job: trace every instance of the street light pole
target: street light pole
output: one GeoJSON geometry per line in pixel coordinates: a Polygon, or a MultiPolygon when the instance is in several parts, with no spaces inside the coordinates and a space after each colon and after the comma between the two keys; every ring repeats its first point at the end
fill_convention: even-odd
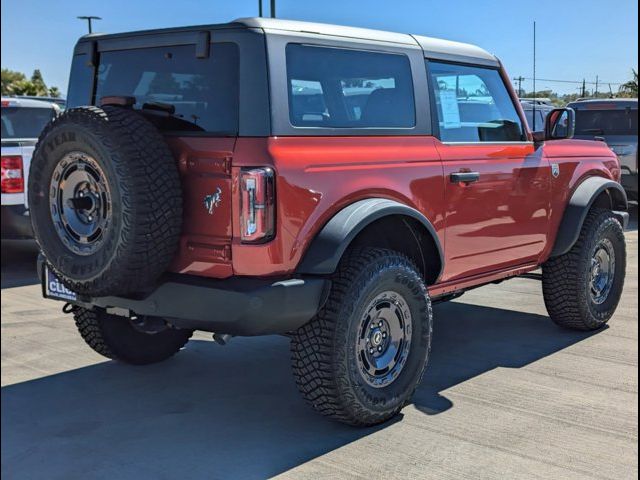
{"type": "Polygon", "coordinates": [[[270,10],[271,18],[276,18],[276,2],[275,0],[271,0],[270,3],[270,10]]]}
{"type": "Polygon", "coordinates": [[[77,18],[82,20],[86,20],[88,24],[88,33],[91,34],[92,32],[92,20],[100,20],[103,18],[96,16],[78,16],[77,18]]]}

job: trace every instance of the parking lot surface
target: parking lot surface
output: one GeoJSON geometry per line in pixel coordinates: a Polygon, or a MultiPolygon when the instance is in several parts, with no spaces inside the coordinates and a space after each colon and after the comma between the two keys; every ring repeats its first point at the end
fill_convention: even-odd
{"type": "Polygon", "coordinates": [[[284,337],[236,338],[222,348],[201,332],[174,359],[149,367],[132,367],[105,360],[84,345],[70,317],[61,313],[61,303],[42,299],[35,275],[35,246],[25,243],[2,243],[2,477],[8,479],[91,479],[262,478],[280,475],[285,478],[596,478],[638,478],[638,257],[637,208],[627,238],[629,255],[625,291],[620,305],[608,328],[592,334],[558,330],[546,316],[539,282],[521,278],[471,291],[458,300],[435,307],[434,347],[427,373],[412,402],[395,421],[375,428],[355,429],[322,418],[305,405],[296,391],[289,365],[288,340],[284,337]]]}

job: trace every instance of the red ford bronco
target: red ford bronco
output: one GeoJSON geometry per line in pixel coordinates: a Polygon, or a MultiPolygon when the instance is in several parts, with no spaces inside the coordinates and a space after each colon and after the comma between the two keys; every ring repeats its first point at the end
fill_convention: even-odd
{"type": "Polygon", "coordinates": [[[220,343],[235,335],[290,335],[293,372],[301,394],[318,412],[353,425],[372,425],[393,417],[409,401],[425,369],[432,339],[432,303],[451,299],[470,289],[540,269],[544,298],[551,319],[560,326],[590,331],[601,327],[612,317],[622,293],[626,263],[624,228],[629,218],[618,158],[603,142],[573,140],[574,111],[558,108],[549,114],[543,132],[529,132],[522,109],[498,58],[475,46],[419,36],[255,17],[226,24],[82,37],[75,47],[66,112],[51,122],[40,137],[31,165],[28,192],[34,230],[42,252],[39,263],[44,296],[65,301],[84,340],[101,355],[133,364],[159,362],[181,350],[195,329],[211,332],[220,343]]]}

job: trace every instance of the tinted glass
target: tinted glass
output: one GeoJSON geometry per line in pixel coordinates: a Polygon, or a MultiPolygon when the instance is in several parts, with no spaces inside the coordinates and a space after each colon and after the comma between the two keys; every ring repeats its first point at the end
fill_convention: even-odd
{"type": "Polygon", "coordinates": [[[211,45],[210,57],[203,59],[196,58],[194,45],[115,51],[101,53],[97,80],[96,103],[105,96],[134,96],[136,100],[135,108],[144,110],[155,124],[164,131],[189,132],[206,132],[223,135],[236,135],[238,127],[238,47],[230,42],[211,45]]]}
{"type": "Polygon", "coordinates": [[[434,62],[429,62],[432,93],[435,99],[441,140],[452,142],[479,142],[520,141],[525,139],[523,126],[506,87],[498,71],[493,69],[434,62]]]}
{"type": "MultiPolygon", "coordinates": [[[[535,130],[543,130],[544,126],[544,122],[547,115],[537,108],[535,118],[536,118],[535,125],[535,130]]],[[[533,113],[533,109],[529,110],[525,110],[525,115],[528,125],[532,129],[534,129],[534,124],[533,120],[534,116],[533,113]]]]}
{"type": "Polygon", "coordinates": [[[6,107],[1,109],[1,137],[3,140],[8,139],[33,139],[38,137],[46,125],[55,115],[55,110],[51,108],[6,107]]]}
{"type": "Polygon", "coordinates": [[[607,110],[576,110],[576,135],[638,135],[638,109],[630,109],[607,110]]]}
{"type": "Polygon", "coordinates": [[[87,65],[87,55],[81,54],[73,57],[67,94],[67,108],[87,105],[91,104],[91,95],[93,71],[93,67],[87,65]]]}
{"type": "Polygon", "coordinates": [[[402,55],[290,44],[286,48],[290,121],[292,125],[302,127],[355,128],[410,128],[415,126],[415,108],[410,64],[408,58],[402,55]]]}

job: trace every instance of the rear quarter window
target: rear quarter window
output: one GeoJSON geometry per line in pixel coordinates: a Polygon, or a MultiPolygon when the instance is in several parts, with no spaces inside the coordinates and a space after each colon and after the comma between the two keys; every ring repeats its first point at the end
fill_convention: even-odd
{"type": "Polygon", "coordinates": [[[70,74],[69,84],[67,92],[67,108],[82,106],[91,104],[93,72],[93,67],[87,64],[89,57],[85,54],[79,54],[73,56],[70,74]]]}
{"type": "Polygon", "coordinates": [[[164,132],[213,134],[218,135],[236,135],[238,130],[238,95],[239,57],[237,45],[233,43],[216,43],[211,46],[209,58],[197,58],[194,45],[110,51],[101,53],[97,76],[96,103],[100,103],[101,98],[109,96],[133,96],[136,100],[134,108],[144,110],[150,120],[164,132]]]}
{"type": "Polygon", "coordinates": [[[405,55],[296,44],[289,44],[286,48],[287,82],[289,105],[289,119],[292,126],[299,127],[354,128],[411,128],[415,126],[416,120],[412,77],[409,59],[405,55]]]}

